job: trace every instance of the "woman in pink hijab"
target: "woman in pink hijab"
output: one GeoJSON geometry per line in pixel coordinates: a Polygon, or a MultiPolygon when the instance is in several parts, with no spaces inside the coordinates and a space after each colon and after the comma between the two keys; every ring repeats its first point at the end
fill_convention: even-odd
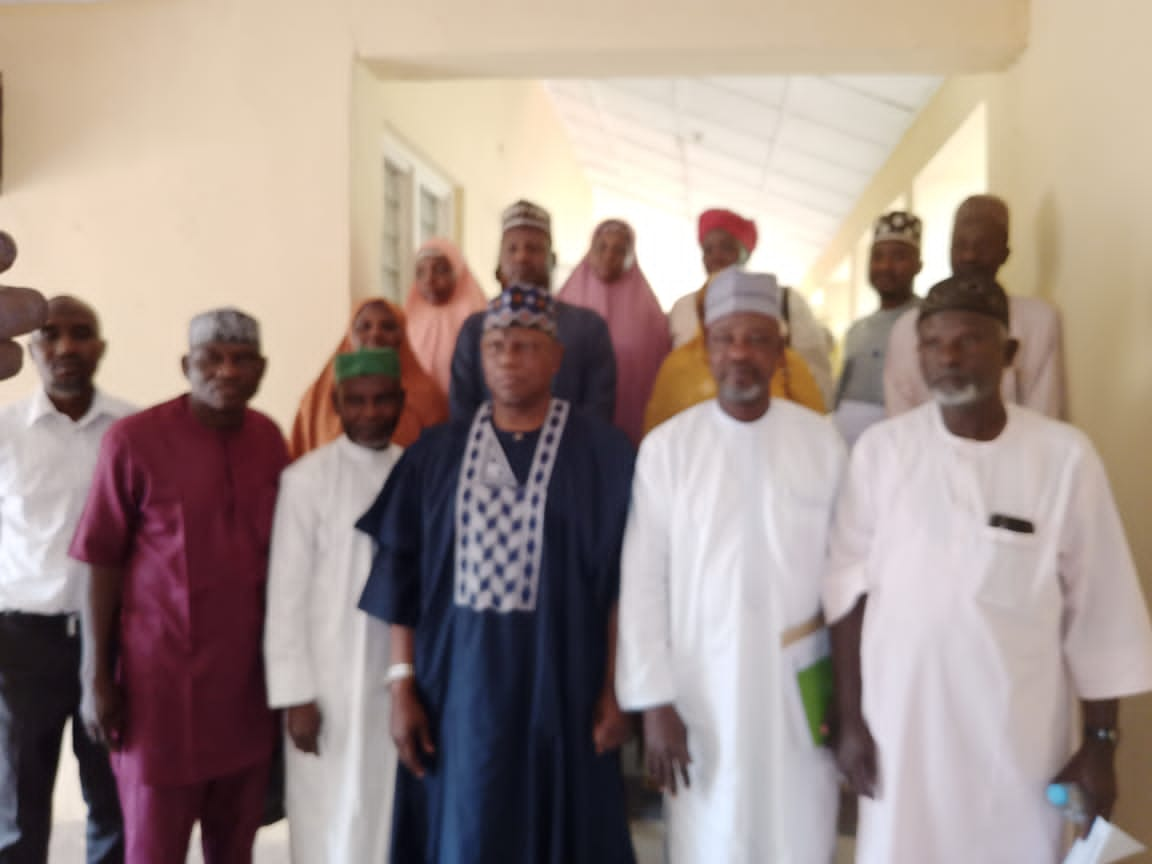
{"type": "Polygon", "coordinates": [[[417,252],[415,277],[409,289],[404,308],[407,320],[407,337],[417,358],[445,394],[449,393],[451,362],[458,334],[465,319],[474,312],[485,310],[487,302],[484,293],[470,272],[459,249],[450,240],[435,238],[424,243],[417,252]]]}
{"type": "Polygon", "coordinates": [[[599,224],[593,233],[590,250],[560,291],[559,298],[568,303],[589,308],[599,313],[607,323],[615,352],[617,372],[615,422],[637,445],[642,437],[644,411],[662,361],[671,348],[667,319],[647,280],[637,264],[635,254],[635,236],[632,227],[622,220],[610,219],[599,224]]]}

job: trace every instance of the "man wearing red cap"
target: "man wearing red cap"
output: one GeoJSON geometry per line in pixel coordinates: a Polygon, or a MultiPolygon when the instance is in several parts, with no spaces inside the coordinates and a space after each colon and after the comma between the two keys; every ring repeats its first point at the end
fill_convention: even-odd
{"type": "MultiPolygon", "coordinates": [[[[727,209],[709,209],[700,214],[698,225],[698,238],[702,252],[702,259],[708,278],[727,267],[744,265],[757,246],[758,234],[755,222],[727,209]]],[[[782,317],[787,329],[788,343],[806,362],[820,389],[826,403],[830,404],[832,385],[830,358],[823,332],[803,296],[786,287],[782,296],[782,317]]],[[[701,290],[680,297],[669,312],[669,325],[674,349],[693,339],[700,329],[698,306],[701,290]]]]}

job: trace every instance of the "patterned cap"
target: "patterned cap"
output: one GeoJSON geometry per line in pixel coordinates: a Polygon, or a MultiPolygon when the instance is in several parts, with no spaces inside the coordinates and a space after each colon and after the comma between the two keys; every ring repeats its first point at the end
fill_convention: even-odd
{"type": "Polygon", "coordinates": [[[249,344],[259,349],[260,345],[260,331],[258,321],[237,308],[225,307],[204,312],[194,317],[189,324],[189,347],[194,348],[212,342],[238,343],[249,344]]]}
{"type": "Polygon", "coordinates": [[[919,250],[921,246],[922,230],[922,221],[913,214],[905,211],[892,211],[879,217],[874,226],[873,244],[889,241],[900,242],[919,250]]]}
{"type": "Polygon", "coordinates": [[[953,276],[938,283],[931,288],[920,307],[918,322],[935,313],[945,311],[966,311],[991,317],[999,321],[1006,327],[1010,325],[1009,302],[1005,291],[994,279],[974,276],[953,276]]]}
{"type": "Polygon", "coordinates": [[[513,326],[538,329],[552,336],[556,335],[556,314],[555,303],[550,292],[545,287],[517,284],[506,287],[501,293],[489,303],[484,319],[484,331],[495,329],[503,329],[513,326]]]}
{"type": "Polygon", "coordinates": [[[542,231],[551,237],[551,217],[547,210],[529,201],[521,199],[511,205],[504,210],[502,216],[502,231],[505,232],[513,228],[520,227],[534,228],[542,231]]]}
{"type": "Polygon", "coordinates": [[[365,347],[357,351],[339,354],[334,360],[334,375],[337,383],[353,377],[374,376],[382,376],[392,378],[400,378],[400,363],[397,352],[389,347],[365,347]]]}
{"type": "Polygon", "coordinates": [[[704,324],[709,325],[722,318],[741,312],[756,313],[780,319],[780,290],[776,278],[770,274],[751,273],[736,267],[730,267],[714,275],[706,289],[704,308],[704,324]]]}

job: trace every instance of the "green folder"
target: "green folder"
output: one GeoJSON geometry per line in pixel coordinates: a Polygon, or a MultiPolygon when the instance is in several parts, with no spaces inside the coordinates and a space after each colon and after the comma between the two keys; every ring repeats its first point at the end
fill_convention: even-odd
{"type": "Polygon", "coordinates": [[[797,678],[803,707],[813,741],[818,746],[826,746],[828,737],[825,726],[833,692],[833,674],[831,657],[826,655],[813,663],[797,671],[797,678]]]}

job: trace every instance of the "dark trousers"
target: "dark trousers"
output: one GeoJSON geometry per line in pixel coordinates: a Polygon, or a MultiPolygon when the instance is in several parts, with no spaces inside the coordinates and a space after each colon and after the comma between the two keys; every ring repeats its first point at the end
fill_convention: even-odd
{"type": "Polygon", "coordinates": [[[79,764],[81,786],[88,809],[87,832],[87,864],[120,864],[123,860],[123,834],[117,790],[105,750],[87,737],[80,716],[80,641],[74,618],[0,612],[0,864],[46,864],[52,818],[52,799],[64,729],[68,719],[72,719],[72,747],[79,764]]]}

